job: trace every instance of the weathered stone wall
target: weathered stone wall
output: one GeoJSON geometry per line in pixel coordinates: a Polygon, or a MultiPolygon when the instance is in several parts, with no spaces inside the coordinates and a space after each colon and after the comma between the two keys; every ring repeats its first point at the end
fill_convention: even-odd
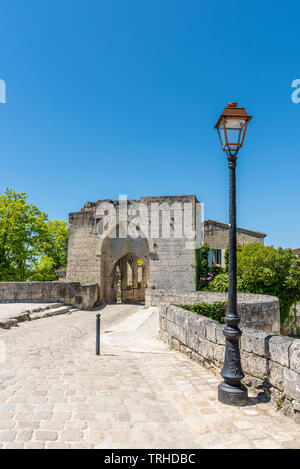
{"type": "MultiPolygon", "coordinates": [[[[248,386],[260,390],[262,398],[271,399],[287,414],[294,417],[300,422],[300,340],[251,329],[243,329],[241,341],[241,357],[243,369],[245,374],[244,383],[248,386]]],[[[223,326],[217,322],[196,314],[171,305],[160,306],[160,338],[178,350],[204,365],[214,368],[218,373],[223,364],[225,349],[225,339],[223,333],[223,326]]]]}
{"type": "Polygon", "coordinates": [[[190,290],[195,288],[195,252],[194,243],[197,230],[196,221],[197,216],[200,217],[200,213],[197,212],[197,200],[195,196],[177,196],[173,197],[152,197],[142,198],[141,201],[152,207],[151,228],[149,234],[150,253],[149,286],[165,290],[190,290]],[[176,236],[176,232],[172,232],[173,224],[184,213],[185,220],[190,219],[190,234],[182,219],[182,237],[176,236]],[[164,232],[169,226],[170,232],[170,237],[165,236],[164,232]],[[154,236],[156,229],[160,236],[154,236]]]}
{"type": "Polygon", "coordinates": [[[193,289],[195,285],[195,250],[194,245],[196,229],[196,217],[200,215],[198,202],[195,196],[172,196],[168,197],[143,197],[139,200],[127,200],[127,217],[125,225],[122,219],[122,209],[119,201],[101,200],[94,203],[88,202],[80,213],[70,213],[69,220],[70,224],[69,235],[68,260],[67,275],[73,281],[98,283],[100,287],[101,301],[111,302],[113,295],[113,269],[115,264],[121,256],[132,253],[143,260],[145,264],[147,286],[152,286],[163,289],[179,288],[189,290],[193,289]],[[149,213],[145,223],[140,223],[141,213],[149,213]],[[109,232],[105,230],[107,225],[114,226],[109,232]],[[117,236],[110,236],[115,229],[117,236]],[[128,227],[135,232],[127,231],[128,227]],[[123,236],[119,235],[123,229],[123,236]]]}
{"type": "Polygon", "coordinates": [[[186,249],[186,240],[173,238],[168,240],[154,240],[153,242],[157,244],[150,256],[150,269],[149,286],[166,291],[171,289],[180,290],[184,289],[188,291],[195,288],[195,253],[194,249],[186,249]]]}
{"type": "MultiPolygon", "coordinates": [[[[280,333],[280,311],[278,298],[266,295],[246,294],[238,294],[237,310],[241,320],[241,327],[245,327],[255,329],[276,333],[280,333]]],[[[180,291],[166,291],[154,289],[146,289],[146,306],[156,306],[172,304],[179,305],[191,305],[195,303],[212,303],[216,301],[227,301],[228,297],[227,293],[223,293],[199,291],[191,291],[187,293],[180,291]]]]}
{"type": "Polygon", "coordinates": [[[79,212],[69,214],[69,227],[68,250],[68,266],[67,273],[71,281],[77,281],[85,284],[95,283],[99,283],[100,271],[100,260],[97,253],[96,220],[91,212],[79,212]]]}
{"type": "Polygon", "coordinates": [[[88,309],[93,307],[98,300],[99,294],[99,289],[98,284],[82,285],[78,282],[64,282],[58,281],[56,282],[0,282],[0,302],[24,302],[28,301],[33,302],[61,302],[67,304],[69,304],[81,309],[88,309]]]}
{"type": "MultiPolygon", "coordinates": [[[[228,248],[229,242],[229,225],[219,222],[212,220],[206,220],[204,223],[204,242],[208,244],[211,249],[224,249],[228,248]]],[[[264,239],[266,234],[244,229],[242,228],[237,228],[237,245],[242,246],[248,244],[255,243],[264,244],[264,239]]]]}

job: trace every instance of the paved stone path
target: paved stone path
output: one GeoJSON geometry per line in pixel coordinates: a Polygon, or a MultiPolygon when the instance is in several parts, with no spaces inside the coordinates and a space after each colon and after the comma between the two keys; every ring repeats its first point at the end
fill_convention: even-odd
{"type": "Polygon", "coordinates": [[[6,362],[0,365],[0,447],[5,448],[281,448],[300,447],[300,426],[275,411],[270,404],[233,408],[222,405],[216,399],[218,379],[214,374],[153,338],[157,330],[157,310],[146,311],[135,305],[113,305],[101,310],[102,319],[101,356],[95,356],[95,312],[78,311],[72,314],[23,323],[9,330],[0,330],[0,339],[6,343],[6,362]]]}

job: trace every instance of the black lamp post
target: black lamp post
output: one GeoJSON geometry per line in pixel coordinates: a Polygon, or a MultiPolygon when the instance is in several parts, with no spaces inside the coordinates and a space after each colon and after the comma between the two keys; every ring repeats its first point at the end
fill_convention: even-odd
{"type": "Polygon", "coordinates": [[[237,246],[236,237],[236,169],[237,155],[239,150],[243,145],[248,123],[252,117],[248,115],[244,108],[238,108],[236,103],[229,103],[219,118],[215,127],[218,131],[223,151],[225,151],[227,155],[229,171],[229,256],[228,273],[229,277],[228,288],[228,310],[225,320],[226,325],[223,332],[226,340],[224,365],[221,374],[224,380],[218,387],[218,397],[219,401],[225,404],[241,406],[246,404],[248,400],[248,394],[247,389],[241,382],[244,376],[242,369],[240,355],[240,338],[242,333],[238,326],[240,319],[237,314],[237,263],[236,250],[237,246]]]}

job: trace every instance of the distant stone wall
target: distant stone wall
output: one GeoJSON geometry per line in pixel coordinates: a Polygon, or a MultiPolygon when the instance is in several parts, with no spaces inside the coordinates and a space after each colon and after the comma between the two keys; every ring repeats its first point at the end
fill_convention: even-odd
{"type": "Polygon", "coordinates": [[[82,285],[78,282],[64,282],[58,281],[54,282],[48,281],[50,282],[0,282],[0,302],[24,302],[28,301],[33,302],[61,302],[67,304],[69,304],[81,309],[88,309],[93,307],[98,300],[99,296],[99,289],[98,284],[82,285]]]}
{"type": "MultiPolygon", "coordinates": [[[[300,340],[252,329],[243,329],[241,341],[241,357],[243,370],[245,374],[244,383],[248,386],[261,391],[261,398],[273,400],[275,404],[281,408],[285,414],[292,416],[300,423],[300,340]]],[[[215,369],[218,373],[224,363],[225,341],[223,333],[224,326],[215,321],[171,305],[160,306],[160,338],[176,349],[186,354],[203,365],[215,369]]]]}
{"type": "MultiPolygon", "coordinates": [[[[263,330],[275,333],[280,333],[280,317],[279,300],[275,297],[265,295],[247,294],[238,294],[238,299],[237,310],[241,320],[241,327],[263,330]]],[[[227,301],[228,297],[227,293],[223,293],[199,291],[193,291],[185,293],[178,291],[168,291],[153,289],[146,289],[146,306],[159,306],[165,304],[182,305],[186,304],[191,305],[195,303],[212,303],[216,301],[227,301]]]]}

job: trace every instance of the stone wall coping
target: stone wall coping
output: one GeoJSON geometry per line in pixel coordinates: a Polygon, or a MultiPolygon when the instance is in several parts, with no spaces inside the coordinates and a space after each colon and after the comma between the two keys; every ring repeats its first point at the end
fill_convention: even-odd
{"type": "Polygon", "coordinates": [[[62,285],[66,284],[73,285],[80,285],[80,282],[74,281],[62,281],[56,280],[54,281],[30,281],[18,282],[14,281],[10,282],[0,282],[0,288],[1,290],[1,286],[12,285],[31,285],[29,284],[51,285],[55,284],[62,285]]]}
{"type": "MultiPolygon", "coordinates": [[[[237,311],[241,321],[240,323],[241,327],[267,331],[273,333],[280,333],[280,306],[278,298],[267,295],[260,295],[243,293],[238,295],[237,311]]],[[[218,301],[225,302],[228,308],[228,294],[219,292],[196,291],[196,290],[189,291],[167,290],[148,288],[146,291],[146,306],[159,306],[163,304],[188,305],[192,305],[196,303],[206,303],[211,304],[218,301]]]]}
{"type": "MultiPolygon", "coordinates": [[[[156,297],[179,297],[186,298],[211,299],[215,301],[221,300],[226,301],[228,298],[228,292],[219,292],[197,291],[191,291],[187,292],[173,291],[168,290],[168,291],[154,289],[148,288],[147,291],[151,296],[156,297]]],[[[239,293],[238,292],[237,299],[238,302],[256,303],[265,302],[279,302],[278,298],[273,296],[261,294],[239,293]]]]}

